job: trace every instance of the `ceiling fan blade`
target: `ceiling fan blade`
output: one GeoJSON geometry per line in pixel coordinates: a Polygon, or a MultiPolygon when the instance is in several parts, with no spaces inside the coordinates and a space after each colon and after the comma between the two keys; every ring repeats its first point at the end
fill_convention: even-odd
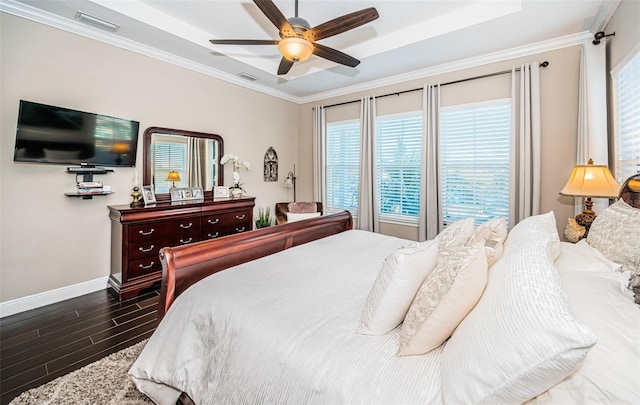
{"type": "Polygon", "coordinates": [[[314,49],[313,54],[328,60],[347,66],[354,67],[358,65],[360,61],[342,52],[332,48],[316,43],[314,43],[314,49]]]}
{"type": "Polygon", "coordinates": [[[222,40],[210,40],[211,44],[224,45],[272,45],[276,44],[277,45],[279,41],[273,40],[254,40],[232,39],[224,39],[222,40]]]}
{"type": "Polygon", "coordinates": [[[283,75],[288,73],[292,66],[293,66],[294,62],[287,59],[283,57],[280,63],[277,74],[279,75],[283,75]]]}
{"type": "Polygon", "coordinates": [[[313,42],[325,38],[330,37],[355,28],[377,19],[380,16],[375,8],[371,7],[366,9],[347,14],[321,24],[308,30],[303,34],[305,38],[313,42]]]}
{"type": "Polygon", "coordinates": [[[286,18],[277,7],[271,0],[253,0],[256,5],[262,12],[278,29],[283,37],[295,36],[294,30],[286,18]]]}

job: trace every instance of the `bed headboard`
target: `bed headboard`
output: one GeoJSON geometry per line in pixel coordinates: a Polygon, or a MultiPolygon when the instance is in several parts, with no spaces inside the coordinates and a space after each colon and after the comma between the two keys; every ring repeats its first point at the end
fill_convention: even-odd
{"type": "Polygon", "coordinates": [[[626,203],[635,208],[640,209],[640,174],[636,174],[628,178],[623,184],[620,191],[619,198],[623,199],[626,203]]]}

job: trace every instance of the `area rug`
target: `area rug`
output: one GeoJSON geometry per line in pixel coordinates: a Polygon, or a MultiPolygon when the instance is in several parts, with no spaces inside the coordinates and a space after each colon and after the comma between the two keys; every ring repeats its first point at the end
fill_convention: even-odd
{"type": "Polygon", "coordinates": [[[36,388],[26,391],[12,401],[10,405],[52,405],[87,404],[131,405],[154,404],[151,400],[137,390],[126,374],[147,341],[145,340],[130,347],[110,355],[102,359],[36,388]]]}

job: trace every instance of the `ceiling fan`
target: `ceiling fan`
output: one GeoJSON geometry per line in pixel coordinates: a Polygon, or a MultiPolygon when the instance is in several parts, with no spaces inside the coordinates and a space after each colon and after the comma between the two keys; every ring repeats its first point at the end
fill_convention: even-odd
{"type": "Polygon", "coordinates": [[[271,0],[252,0],[262,12],[278,29],[281,40],[244,40],[240,39],[218,40],[210,40],[211,44],[224,45],[278,45],[283,56],[278,69],[278,75],[287,74],[295,62],[303,61],[312,54],[346,66],[354,67],[358,65],[360,61],[340,51],[320,44],[316,41],[342,33],[358,27],[379,18],[377,10],[373,7],[350,13],[326,22],[312,28],[306,20],[298,17],[298,0],[295,1],[295,17],[286,18],[271,0]]]}

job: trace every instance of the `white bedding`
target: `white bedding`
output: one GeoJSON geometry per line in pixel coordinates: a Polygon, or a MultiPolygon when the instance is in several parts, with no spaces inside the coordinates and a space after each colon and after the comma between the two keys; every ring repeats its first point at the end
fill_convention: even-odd
{"type": "MultiPolygon", "coordinates": [[[[258,403],[366,403],[441,404],[442,400],[440,373],[441,347],[421,356],[397,357],[399,327],[382,337],[356,334],[365,300],[385,258],[410,241],[354,230],[316,241],[215,274],[195,285],[177,299],[130,371],[138,388],[160,404],[174,404],[181,391],[188,393],[197,404],[258,403]]],[[[536,404],[562,404],[637,403],[640,392],[640,310],[625,287],[628,274],[614,271],[619,268],[585,243],[575,245],[564,243],[555,264],[575,315],[598,335],[598,340],[576,372],[530,402],[536,404]]]]}
{"type": "Polygon", "coordinates": [[[365,300],[385,258],[410,241],[354,230],[316,241],[218,273],[198,283],[177,299],[130,371],[138,388],[160,404],[174,404],[181,390],[187,392],[197,404],[232,403],[440,403],[439,361],[441,348],[426,355],[401,358],[395,356],[398,345],[398,328],[384,336],[367,336],[356,334],[365,300]]]}

